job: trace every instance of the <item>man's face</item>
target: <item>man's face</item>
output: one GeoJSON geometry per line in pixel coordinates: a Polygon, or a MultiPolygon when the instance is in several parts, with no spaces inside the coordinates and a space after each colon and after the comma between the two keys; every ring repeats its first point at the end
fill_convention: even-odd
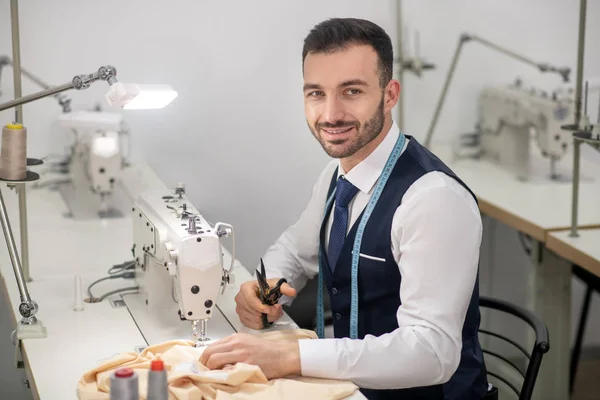
{"type": "Polygon", "coordinates": [[[305,110],[308,126],[327,154],[334,158],[345,158],[351,156],[378,136],[384,126],[384,115],[389,110],[384,101],[384,90],[380,86],[377,54],[371,46],[363,45],[357,45],[331,53],[308,54],[304,63],[304,96],[305,110]]]}

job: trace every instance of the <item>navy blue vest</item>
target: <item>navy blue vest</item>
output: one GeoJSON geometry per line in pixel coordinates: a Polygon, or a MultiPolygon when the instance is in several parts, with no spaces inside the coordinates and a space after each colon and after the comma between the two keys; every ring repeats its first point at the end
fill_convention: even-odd
{"type": "MultiPolygon", "coordinates": [[[[407,134],[408,146],[398,159],[386,185],[366,225],[362,240],[361,253],[385,259],[385,262],[360,257],[358,273],[359,300],[358,315],[358,336],[361,340],[367,333],[376,336],[391,332],[398,328],[396,313],[401,303],[399,292],[401,277],[391,249],[391,229],[393,216],[408,188],[423,175],[432,171],[441,171],[454,178],[476,198],[469,188],[440,160],[407,134]]],[[[477,334],[480,323],[478,281],[477,277],[463,327],[462,335],[463,345],[459,367],[448,383],[441,385],[395,390],[360,389],[368,399],[437,400],[481,400],[487,391],[486,370],[477,334]]],[[[321,225],[321,259],[325,281],[331,301],[335,338],[350,337],[351,274],[352,250],[358,224],[354,224],[348,234],[333,274],[327,260],[324,242],[326,222],[321,225]]],[[[337,168],[332,177],[327,199],[332,194],[337,178],[337,168]]],[[[331,205],[325,214],[330,215],[331,205]]]]}

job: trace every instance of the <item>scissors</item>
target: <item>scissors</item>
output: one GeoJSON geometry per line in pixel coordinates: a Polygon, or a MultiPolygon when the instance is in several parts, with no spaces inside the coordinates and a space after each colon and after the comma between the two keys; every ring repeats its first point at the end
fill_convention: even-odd
{"type": "MultiPolygon", "coordinates": [[[[263,304],[271,306],[276,304],[282,295],[280,288],[282,284],[288,281],[284,278],[279,279],[279,280],[275,286],[269,287],[266,277],[265,266],[261,257],[261,271],[257,271],[257,276],[258,286],[257,295],[263,304]]],[[[263,327],[267,328],[273,324],[268,321],[267,314],[262,313],[262,319],[263,327]]]]}

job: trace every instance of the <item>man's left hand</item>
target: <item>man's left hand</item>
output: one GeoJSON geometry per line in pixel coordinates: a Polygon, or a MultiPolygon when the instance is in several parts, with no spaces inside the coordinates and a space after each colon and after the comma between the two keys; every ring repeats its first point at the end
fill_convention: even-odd
{"type": "Polygon", "coordinates": [[[207,346],[200,358],[200,362],[211,370],[220,369],[227,365],[240,362],[259,366],[268,380],[291,375],[300,375],[301,369],[298,341],[285,341],[279,342],[263,339],[258,336],[244,333],[237,333],[232,335],[207,346]]]}

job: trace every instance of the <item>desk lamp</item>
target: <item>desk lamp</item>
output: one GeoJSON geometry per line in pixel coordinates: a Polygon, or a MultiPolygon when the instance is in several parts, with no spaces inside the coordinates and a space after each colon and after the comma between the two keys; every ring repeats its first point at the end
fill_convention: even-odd
{"type": "Polygon", "coordinates": [[[483,45],[538,69],[541,73],[550,72],[557,74],[562,78],[563,82],[569,82],[570,68],[566,67],[556,67],[544,62],[538,62],[522,55],[514,52],[473,34],[464,33],[461,34],[449,69],[447,73],[446,78],[431,121],[426,136],[424,143],[425,147],[430,148],[432,138],[450,83],[455,71],[456,66],[464,44],[473,41],[478,42],[483,45]]]}

